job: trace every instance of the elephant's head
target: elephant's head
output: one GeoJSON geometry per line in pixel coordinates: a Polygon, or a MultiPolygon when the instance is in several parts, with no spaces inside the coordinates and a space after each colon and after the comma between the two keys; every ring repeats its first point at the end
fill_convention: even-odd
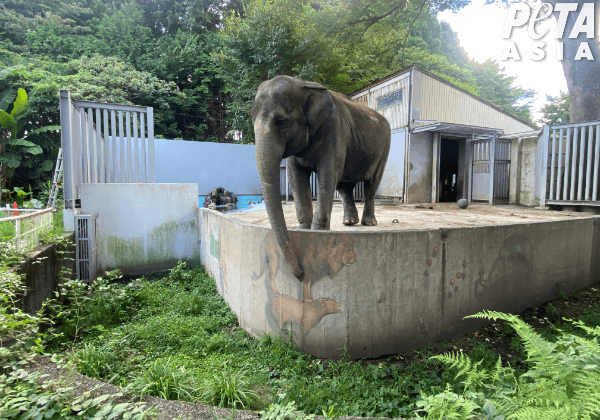
{"type": "Polygon", "coordinates": [[[281,203],[280,184],[280,163],[283,158],[301,153],[309,147],[311,140],[319,128],[335,109],[331,96],[325,87],[320,84],[286,76],[278,76],[270,80],[263,82],[259,87],[250,113],[254,127],[256,146],[256,159],[268,216],[280,247],[294,275],[300,279],[303,272],[294,253],[286,226],[281,203]]]}

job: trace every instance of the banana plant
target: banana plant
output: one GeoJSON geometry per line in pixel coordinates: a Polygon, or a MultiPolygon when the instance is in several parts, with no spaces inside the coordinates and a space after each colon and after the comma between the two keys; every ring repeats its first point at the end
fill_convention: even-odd
{"type": "MultiPolygon", "coordinates": [[[[17,92],[10,113],[6,112],[14,96],[14,89],[8,89],[0,94],[0,126],[10,132],[9,138],[0,138],[0,152],[4,149],[4,153],[0,153],[0,161],[0,165],[6,165],[5,179],[11,179],[14,173],[15,169],[19,167],[23,159],[26,154],[37,155],[43,152],[42,147],[30,141],[26,140],[26,137],[43,132],[55,130],[59,130],[61,126],[47,126],[24,132],[24,128],[27,121],[26,116],[29,109],[28,95],[24,89],[20,88],[17,92]]],[[[49,160],[42,162],[42,169],[45,171],[51,170],[53,166],[53,162],[49,160]]]]}

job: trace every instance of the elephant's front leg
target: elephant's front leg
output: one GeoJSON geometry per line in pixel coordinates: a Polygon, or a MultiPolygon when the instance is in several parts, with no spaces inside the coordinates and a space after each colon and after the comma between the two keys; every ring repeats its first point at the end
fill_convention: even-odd
{"type": "Polygon", "coordinates": [[[334,165],[322,165],[317,168],[318,189],[318,193],[316,210],[313,217],[312,226],[312,230],[329,230],[335,189],[338,180],[337,171],[334,165]]]}
{"type": "Polygon", "coordinates": [[[290,185],[294,199],[297,218],[299,223],[298,228],[303,229],[310,229],[313,216],[312,197],[310,182],[311,171],[300,167],[294,157],[291,157],[286,160],[289,167],[290,185]]]}

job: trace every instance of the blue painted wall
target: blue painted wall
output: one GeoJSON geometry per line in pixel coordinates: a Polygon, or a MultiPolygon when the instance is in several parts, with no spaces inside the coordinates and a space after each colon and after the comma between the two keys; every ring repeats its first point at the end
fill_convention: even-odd
{"type": "Polygon", "coordinates": [[[157,183],[197,183],[199,195],[207,195],[213,188],[222,187],[239,195],[261,195],[260,181],[256,165],[254,145],[227,144],[178,140],[155,139],[155,167],[157,183]]]}

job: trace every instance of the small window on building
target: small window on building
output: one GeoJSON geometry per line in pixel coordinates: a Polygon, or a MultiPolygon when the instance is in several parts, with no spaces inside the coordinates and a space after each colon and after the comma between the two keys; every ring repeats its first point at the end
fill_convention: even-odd
{"type": "Polygon", "coordinates": [[[397,103],[401,103],[403,98],[403,91],[401,90],[396,92],[395,92],[377,99],[377,110],[380,110],[388,107],[397,103]]]}

